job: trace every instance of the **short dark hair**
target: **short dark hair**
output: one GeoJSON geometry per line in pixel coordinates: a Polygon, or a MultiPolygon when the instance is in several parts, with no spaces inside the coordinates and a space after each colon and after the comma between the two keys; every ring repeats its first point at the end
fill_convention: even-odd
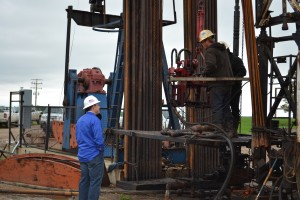
{"type": "Polygon", "coordinates": [[[85,107],[85,112],[87,112],[91,110],[91,108],[96,104],[90,106],[86,108],[85,107]]]}

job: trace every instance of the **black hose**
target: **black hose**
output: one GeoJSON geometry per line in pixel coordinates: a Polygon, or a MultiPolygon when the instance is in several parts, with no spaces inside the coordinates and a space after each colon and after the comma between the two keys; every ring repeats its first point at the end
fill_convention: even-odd
{"type": "Polygon", "coordinates": [[[197,125],[209,125],[214,127],[220,131],[222,133],[220,134],[216,134],[212,135],[202,136],[200,137],[207,138],[212,138],[210,139],[218,138],[222,137],[221,138],[225,139],[228,144],[231,151],[231,160],[228,172],[225,180],[221,188],[218,192],[214,199],[214,200],[218,200],[223,198],[222,197],[224,193],[227,188],[231,177],[233,172],[233,168],[235,163],[235,152],[233,144],[231,140],[227,136],[225,131],[214,124],[206,122],[203,122],[197,125]]]}
{"type": "Polygon", "coordinates": [[[180,60],[181,54],[183,52],[187,52],[189,57],[190,62],[192,62],[192,54],[190,50],[186,49],[181,49],[178,53],[177,61],[178,60],[180,60]]]}
{"type": "Polygon", "coordinates": [[[177,49],[175,48],[173,48],[171,52],[171,67],[173,67],[173,54],[175,51],[175,61],[177,58],[178,53],[177,55],[177,49]]]}

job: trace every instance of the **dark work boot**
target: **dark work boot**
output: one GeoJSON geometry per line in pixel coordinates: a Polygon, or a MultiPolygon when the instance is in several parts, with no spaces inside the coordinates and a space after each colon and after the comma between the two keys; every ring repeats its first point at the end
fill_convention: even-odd
{"type": "Polygon", "coordinates": [[[230,138],[237,138],[238,136],[237,131],[235,127],[232,122],[228,122],[226,123],[225,132],[227,133],[227,137],[230,138]]]}
{"type": "Polygon", "coordinates": [[[215,129],[214,133],[218,133],[223,132],[220,130],[224,130],[224,128],[222,124],[213,124],[217,127],[213,128],[215,129]]]}

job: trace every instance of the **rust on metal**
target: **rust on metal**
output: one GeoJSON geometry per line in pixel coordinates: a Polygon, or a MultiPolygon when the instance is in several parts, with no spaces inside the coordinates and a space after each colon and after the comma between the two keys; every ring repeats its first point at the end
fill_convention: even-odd
{"type": "Polygon", "coordinates": [[[56,141],[60,144],[62,144],[63,140],[63,122],[57,121],[53,121],[52,123],[52,127],[53,135],[56,141]]]}
{"type": "MultiPolygon", "coordinates": [[[[244,0],[246,1],[242,1],[243,12],[245,21],[244,20],[245,31],[248,34],[245,34],[247,51],[248,65],[248,69],[250,81],[251,96],[252,104],[252,111],[253,115],[252,118],[252,122],[254,127],[265,127],[265,115],[262,102],[262,91],[257,89],[261,87],[260,76],[260,72],[258,64],[258,57],[254,25],[253,13],[252,8],[252,2],[248,0],[244,0]]],[[[265,147],[269,147],[270,144],[267,133],[263,132],[252,132],[252,147],[254,148],[265,147]]]]}
{"type": "Polygon", "coordinates": [[[76,124],[71,124],[70,131],[70,142],[69,140],[70,144],[71,149],[72,148],[76,148],[78,147],[76,139],[76,124]]]}
{"type": "MultiPolygon", "coordinates": [[[[13,182],[17,182],[27,184],[42,186],[52,188],[56,188],[77,190],[81,174],[80,169],[80,164],[78,160],[73,158],[54,154],[43,154],[36,153],[32,154],[26,154],[14,156],[0,161],[0,180],[4,181],[13,182]]],[[[107,187],[110,185],[110,182],[106,168],[104,166],[104,173],[102,182],[102,186],[107,187]]]]}
{"type": "MultiPolygon", "coordinates": [[[[63,138],[64,122],[58,121],[53,121],[52,124],[53,135],[56,141],[60,144],[64,143],[63,142],[63,138]]],[[[71,124],[70,131],[70,147],[73,148],[77,148],[76,135],[76,124],[71,124]]]]}
{"type": "Polygon", "coordinates": [[[57,188],[68,189],[78,189],[78,185],[80,178],[80,168],[79,161],[75,159],[63,156],[52,154],[25,154],[11,157],[4,160],[0,161],[0,180],[14,182],[19,182],[34,185],[57,188]]]}

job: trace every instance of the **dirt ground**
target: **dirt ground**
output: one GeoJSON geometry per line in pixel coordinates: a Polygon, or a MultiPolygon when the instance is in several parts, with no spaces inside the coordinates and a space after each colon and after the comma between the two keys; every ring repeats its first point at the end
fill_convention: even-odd
{"type": "MultiPolygon", "coordinates": [[[[78,198],[75,194],[74,196],[68,195],[64,196],[45,194],[40,190],[35,190],[22,187],[12,186],[8,184],[0,183],[0,200],[77,200],[78,198]]],[[[138,192],[134,191],[126,191],[121,189],[110,187],[112,188],[102,188],[102,190],[99,199],[102,200],[137,200],[141,199],[148,200],[155,200],[164,199],[164,195],[162,193],[156,194],[157,191],[142,191],[138,192]]],[[[183,198],[186,199],[192,199],[190,198],[183,198]]]]}

